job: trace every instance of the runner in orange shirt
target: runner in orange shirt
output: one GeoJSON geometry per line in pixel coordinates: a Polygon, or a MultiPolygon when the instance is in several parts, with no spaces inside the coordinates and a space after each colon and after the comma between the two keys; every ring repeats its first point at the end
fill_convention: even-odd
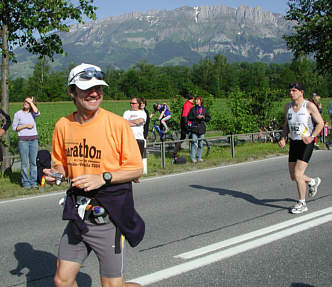
{"type": "Polygon", "coordinates": [[[55,181],[51,171],[60,173],[71,180],[71,186],[68,191],[64,207],[63,219],[70,220],[62,236],[59,247],[57,269],[54,280],[56,287],[77,286],[75,279],[84,261],[93,249],[99,261],[101,282],[103,287],[112,286],[141,286],[135,283],[125,283],[123,275],[123,259],[124,237],[128,240],[131,246],[136,246],[144,237],[144,222],[134,208],[131,181],[142,176],[143,167],[140,153],[132,131],[126,120],[119,116],[100,108],[103,97],[102,86],[107,86],[103,73],[99,67],[88,64],[81,64],[72,69],[68,78],[68,91],[77,109],[73,114],[62,118],[55,125],[52,142],[52,159],[55,166],[51,169],[45,169],[46,180],[50,183],[55,181]]]}

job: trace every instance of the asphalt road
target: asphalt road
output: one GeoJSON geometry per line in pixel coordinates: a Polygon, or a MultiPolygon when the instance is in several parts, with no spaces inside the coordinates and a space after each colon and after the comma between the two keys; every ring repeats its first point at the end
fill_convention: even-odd
{"type": "MultiPolygon", "coordinates": [[[[142,243],[133,249],[128,246],[126,250],[126,278],[139,282],[145,286],[215,286],[240,287],[245,286],[332,287],[332,218],[331,171],[332,151],[315,151],[307,171],[308,176],[319,176],[323,179],[316,197],[307,201],[309,212],[297,216],[288,213],[288,208],[295,203],[297,196],[295,184],[289,180],[287,165],[287,156],[188,173],[147,179],[134,186],[136,208],[146,221],[146,234],[142,243]]],[[[0,222],[1,228],[0,287],[21,286],[38,287],[53,286],[52,279],[55,269],[58,242],[65,224],[61,219],[62,210],[57,203],[64,193],[44,194],[38,197],[4,201],[0,201],[0,222]]],[[[100,286],[98,276],[98,266],[95,256],[91,255],[82,267],[78,279],[79,286],[88,287],[100,286]]]]}

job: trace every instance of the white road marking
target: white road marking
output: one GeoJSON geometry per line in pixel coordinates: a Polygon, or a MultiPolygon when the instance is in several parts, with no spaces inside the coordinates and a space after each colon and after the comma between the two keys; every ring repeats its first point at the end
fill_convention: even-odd
{"type": "Polygon", "coordinates": [[[261,236],[277,231],[308,220],[330,213],[332,213],[332,207],[318,211],[314,212],[289,220],[258,230],[249,233],[234,237],[224,241],[219,242],[200,248],[187,252],[174,256],[176,258],[189,259],[203,255],[207,253],[213,252],[217,250],[249,240],[261,236]]]}
{"type": "Polygon", "coordinates": [[[223,250],[180,264],[143,276],[135,278],[130,281],[139,283],[144,286],[152,284],[168,278],[172,277],[194,270],[219,261],[233,256],[281,239],[302,231],[315,227],[328,222],[332,221],[332,214],[329,214],[295,226],[292,226],[286,229],[243,243],[233,247],[227,248],[223,250]]]}
{"type": "Polygon", "coordinates": [[[57,196],[65,194],[65,191],[57,191],[59,192],[54,192],[40,195],[34,196],[25,197],[13,199],[6,200],[0,201],[0,205],[3,204],[13,203],[16,202],[21,201],[32,200],[38,198],[50,197],[57,196]]]}

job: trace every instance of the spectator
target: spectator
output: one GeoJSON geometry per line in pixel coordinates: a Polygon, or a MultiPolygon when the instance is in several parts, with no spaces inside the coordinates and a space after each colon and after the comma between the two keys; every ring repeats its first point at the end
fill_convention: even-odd
{"type": "Polygon", "coordinates": [[[76,111],[67,117],[63,117],[56,123],[52,140],[52,158],[54,165],[53,169],[44,169],[46,181],[50,183],[56,180],[52,175],[51,171],[55,171],[71,179],[71,186],[68,190],[63,213],[63,219],[70,220],[60,240],[58,255],[57,268],[54,280],[56,286],[77,286],[75,279],[84,261],[93,249],[98,259],[101,286],[124,287],[141,286],[138,284],[125,282],[123,276],[124,248],[124,238],[128,240],[131,246],[136,246],[143,239],[145,228],[144,222],[135,210],[134,205],[131,180],[141,176],[143,167],[137,144],[132,131],[126,120],[100,107],[103,99],[103,93],[102,86],[108,86],[104,79],[104,74],[99,67],[88,64],[81,64],[71,70],[68,79],[68,91],[76,107],[76,111]]]}
{"type": "Polygon", "coordinates": [[[170,120],[171,118],[171,114],[170,109],[166,103],[161,104],[155,103],[153,105],[154,111],[150,116],[151,119],[157,111],[161,113],[160,114],[159,119],[164,129],[163,130],[163,134],[167,133],[169,129],[166,123],[166,121],[170,120]]]}
{"type": "MultiPolygon", "coordinates": [[[[331,125],[332,127],[332,102],[331,100],[328,111],[329,115],[330,115],[331,125]]],[[[330,146],[332,142],[332,137],[330,136],[328,140],[325,145],[327,146],[325,147],[329,150],[330,150],[330,146]]]]}
{"type": "Polygon", "coordinates": [[[27,97],[23,104],[23,109],[18,111],[14,115],[12,129],[18,133],[18,140],[19,138],[18,147],[19,151],[21,160],[21,182],[23,187],[28,189],[31,188],[38,188],[37,181],[37,166],[36,161],[38,150],[38,134],[36,126],[36,118],[40,116],[40,113],[36,105],[34,97],[27,97]]]}
{"type": "Polygon", "coordinates": [[[189,126],[188,115],[193,106],[194,98],[193,94],[190,93],[187,97],[187,101],[184,104],[182,108],[181,121],[180,120],[181,135],[180,139],[181,141],[176,143],[173,155],[175,159],[176,156],[177,158],[177,153],[180,151],[182,142],[186,137],[189,131],[189,126]]]}
{"type": "MultiPolygon", "coordinates": [[[[0,137],[1,137],[3,136],[10,126],[11,124],[11,120],[9,115],[5,113],[1,108],[0,110],[0,137]]],[[[2,141],[2,137],[1,139],[0,154],[0,162],[4,161],[3,160],[3,152],[2,147],[3,149],[2,141]]]]}
{"type": "Polygon", "coordinates": [[[147,106],[147,102],[145,98],[138,98],[138,101],[140,106],[140,110],[143,110],[146,114],[146,122],[145,122],[143,131],[144,139],[147,139],[149,129],[149,125],[150,121],[149,113],[146,107],[147,106]]]}
{"type": "Polygon", "coordinates": [[[203,98],[200,95],[195,98],[195,105],[190,111],[188,115],[188,120],[191,121],[191,132],[192,140],[190,152],[191,161],[194,163],[203,161],[202,156],[203,140],[205,135],[206,129],[206,122],[210,121],[210,116],[208,110],[204,106],[203,98]],[[196,148],[197,150],[197,156],[196,153],[196,148]]]}
{"type": "Polygon", "coordinates": [[[144,110],[139,109],[140,104],[138,100],[138,98],[134,97],[130,99],[130,110],[125,111],[123,115],[123,118],[127,120],[133,132],[140,150],[141,156],[143,158],[144,147],[145,143],[144,136],[144,125],[146,121],[146,114],[144,110]]]}
{"type": "Polygon", "coordinates": [[[320,113],[321,115],[322,113],[322,103],[320,102],[321,98],[317,93],[313,93],[312,101],[316,106],[318,110],[320,113]]]}
{"type": "Polygon", "coordinates": [[[329,127],[328,125],[328,121],[324,121],[324,126],[320,133],[320,142],[325,142],[326,137],[327,139],[329,127]]]}
{"type": "Polygon", "coordinates": [[[328,112],[330,116],[331,125],[332,127],[332,102],[331,100],[329,107],[328,112]]]}
{"type": "MultiPolygon", "coordinates": [[[[317,108],[320,114],[322,114],[322,105],[320,101],[320,96],[317,95],[317,93],[313,93],[313,94],[312,98],[309,98],[309,101],[313,103],[317,108]]],[[[320,148],[317,142],[318,136],[314,138],[314,148],[317,150],[321,149],[320,148]]],[[[316,126],[316,122],[314,122],[314,127],[316,126]]]]}

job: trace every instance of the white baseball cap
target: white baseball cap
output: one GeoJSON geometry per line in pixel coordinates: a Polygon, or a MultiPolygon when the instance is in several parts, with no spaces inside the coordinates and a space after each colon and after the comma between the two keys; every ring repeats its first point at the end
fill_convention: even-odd
{"type": "Polygon", "coordinates": [[[108,86],[108,84],[103,80],[104,78],[104,74],[101,70],[100,67],[94,65],[83,63],[82,63],[71,70],[68,77],[68,86],[72,85],[76,85],[79,89],[84,90],[86,90],[94,86],[108,86]]]}

